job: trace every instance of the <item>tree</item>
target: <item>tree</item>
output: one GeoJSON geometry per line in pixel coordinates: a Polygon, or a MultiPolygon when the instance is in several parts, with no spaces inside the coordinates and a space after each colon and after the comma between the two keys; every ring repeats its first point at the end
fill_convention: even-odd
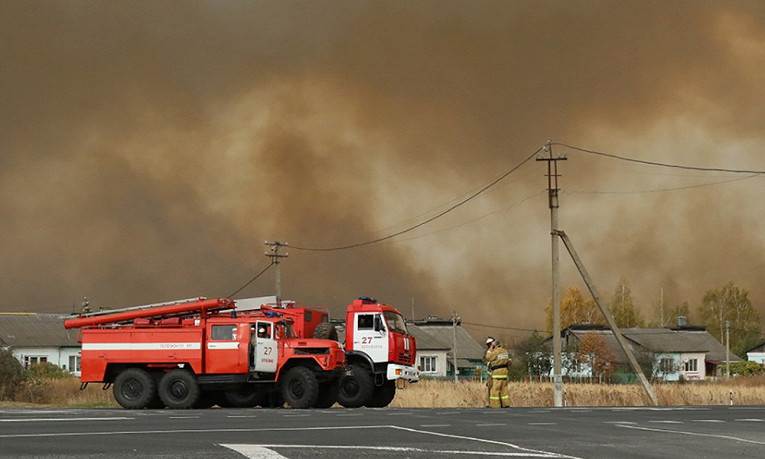
{"type": "Polygon", "coordinates": [[[680,316],[684,316],[690,320],[690,308],[688,302],[684,301],[681,303],[671,307],[663,303],[663,294],[662,297],[658,298],[654,306],[653,315],[650,320],[648,325],[651,327],[657,327],[661,328],[666,327],[672,327],[677,326],[677,318],[680,316]]]}
{"type": "Polygon", "coordinates": [[[583,335],[578,344],[578,349],[575,357],[578,362],[586,364],[591,368],[593,376],[604,376],[606,380],[610,380],[615,368],[615,355],[607,345],[602,335],[593,332],[583,335]]]}
{"type": "MultiPolygon", "coordinates": [[[[590,324],[605,324],[605,319],[592,298],[585,298],[580,288],[576,286],[568,286],[563,297],[561,298],[560,302],[561,330],[571,325],[587,323],[590,324]]],[[[548,331],[552,332],[553,313],[551,304],[545,309],[546,315],[546,326],[548,331]]]]}
{"type": "Polygon", "coordinates": [[[0,348],[0,400],[12,399],[18,385],[22,383],[25,379],[24,368],[8,349],[0,348]]]}
{"type": "Polygon", "coordinates": [[[620,280],[615,292],[609,309],[618,327],[622,328],[639,327],[643,327],[643,321],[638,310],[635,305],[626,278],[622,277],[620,280]]]}
{"type": "Polygon", "coordinates": [[[743,356],[746,350],[758,344],[760,333],[760,320],[758,312],[754,309],[748,297],[748,292],[738,287],[731,281],[723,287],[718,289],[709,291],[704,295],[700,309],[699,314],[703,323],[712,334],[719,339],[722,344],[726,344],[726,322],[729,322],[730,344],[731,351],[736,355],[743,356]]]}
{"type": "Polygon", "coordinates": [[[551,352],[550,347],[545,338],[535,330],[532,335],[527,339],[519,343],[515,348],[516,359],[511,368],[511,373],[512,379],[520,379],[526,375],[535,376],[548,375],[552,366],[551,361],[551,352]]]}

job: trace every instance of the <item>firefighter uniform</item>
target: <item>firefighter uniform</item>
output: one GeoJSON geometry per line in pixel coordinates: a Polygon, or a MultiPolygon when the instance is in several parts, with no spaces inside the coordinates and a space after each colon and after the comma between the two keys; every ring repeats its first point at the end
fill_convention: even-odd
{"type": "Polygon", "coordinates": [[[507,385],[508,369],[510,363],[509,352],[496,343],[487,352],[485,359],[487,363],[491,380],[489,403],[489,408],[509,407],[509,398],[507,385]]]}

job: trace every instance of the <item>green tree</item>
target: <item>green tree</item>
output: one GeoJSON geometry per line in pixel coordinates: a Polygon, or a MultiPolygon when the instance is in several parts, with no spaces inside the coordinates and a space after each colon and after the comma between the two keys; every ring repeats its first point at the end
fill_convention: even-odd
{"type": "Polygon", "coordinates": [[[521,379],[527,375],[534,376],[545,375],[549,374],[552,364],[551,350],[546,338],[542,336],[535,330],[531,336],[517,345],[514,349],[515,358],[511,370],[511,378],[517,380],[521,379]]]}
{"type": "Polygon", "coordinates": [[[17,359],[13,355],[11,351],[7,349],[0,348],[0,400],[11,400],[17,388],[25,380],[25,375],[23,367],[17,359]]]}
{"type": "Polygon", "coordinates": [[[618,327],[622,328],[635,327],[643,327],[643,320],[639,311],[634,303],[626,278],[622,276],[616,289],[609,309],[618,327]]]}
{"type": "Polygon", "coordinates": [[[721,343],[725,345],[726,329],[726,322],[729,322],[730,344],[731,351],[742,358],[747,350],[758,343],[760,334],[760,320],[758,312],[754,309],[748,297],[748,292],[731,282],[719,289],[709,291],[704,295],[700,308],[699,315],[703,323],[707,328],[721,343]]]}
{"type": "MultiPolygon", "coordinates": [[[[560,301],[561,330],[571,325],[586,323],[593,324],[606,324],[605,319],[592,298],[585,298],[581,289],[576,286],[568,286],[560,301]]],[[[546,326],[548,331],[552,332],[553,313],[551,303],[545,308],[546,316],[546,326]]]]}

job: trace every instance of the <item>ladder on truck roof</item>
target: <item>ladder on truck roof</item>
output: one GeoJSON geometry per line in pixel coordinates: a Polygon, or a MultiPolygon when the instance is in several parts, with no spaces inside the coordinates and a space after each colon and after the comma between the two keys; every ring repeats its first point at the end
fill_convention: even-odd
{"type": "Polygon", "coordinates": [[[217,311],[235,308],[234,301],[226,298],[209,300],[204,297],[199,297],[182,300],[131,307],[113,310],[107,310],[80,314],[75,318],[68,319],[64,321],[65,328],[78,328],[96,325],[124,323],[139,318],[172,317],[191,314],[205,314],[206,312],[217,311]]]}

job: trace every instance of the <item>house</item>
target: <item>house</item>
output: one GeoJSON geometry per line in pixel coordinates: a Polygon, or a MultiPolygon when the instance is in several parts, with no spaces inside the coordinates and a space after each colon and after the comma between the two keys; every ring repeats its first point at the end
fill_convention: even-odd
{"type": "Polygon", "coordinates": [[[10,349],[14,355],[25,368],[38,363],[49,362],[78,375],[80,374],[80,351],[81,347],[77,340],[78,336],[78,330],[65,330],[63,323],[65,314],[9,313],[0,313],[0,347],[10,349]]]}
{"type": "Polygon", "coordinates": [[[747,359],[749,361],[753,361],[765,366],[765,341],[763,341],[753,348],[746,351],[747,359]]]}
{"type": "MultiPolygon", "coordinates": [[[[650,368],[652,374],[646,376],[663,381],[702,380],[718,375],[720,364],[724,366],[726,359],[726,349],[702,327],[684,326],[671,328],[624,328],[620,330],[628,345],[643,368],[650,368]]],[[[587,324],[570,326],[561,331],[563,349],[571,350],[561,357],[564,362],[562,372],[564,376],[579,377],[589,377],[594,376],[588,365],[575,362],[573,351],[587,334],[599,335],[609,352],[614,356],[617,366],[627,369],[627,373],[631,372],[626,355],[618,344],[611,330],[604,326],[587,324]]],[[[729,362],[742,361],[739,357],[729,353],[729,362]]]]}
{"type": "Polygon", "coordinates": [[[459,321],[455,324],[449,319],[444,319],[430,315],[427,319],[408,322],[407,327],[410,333],[415,337],[417,345],[417,364],[423,377],[454,377],[454,358],[453,350],[456,338],[457,372],[458,377],[471,378],[481,374],[484,368],[482,359],[485,354],[485,350],[461,325],[459,321]]]}

